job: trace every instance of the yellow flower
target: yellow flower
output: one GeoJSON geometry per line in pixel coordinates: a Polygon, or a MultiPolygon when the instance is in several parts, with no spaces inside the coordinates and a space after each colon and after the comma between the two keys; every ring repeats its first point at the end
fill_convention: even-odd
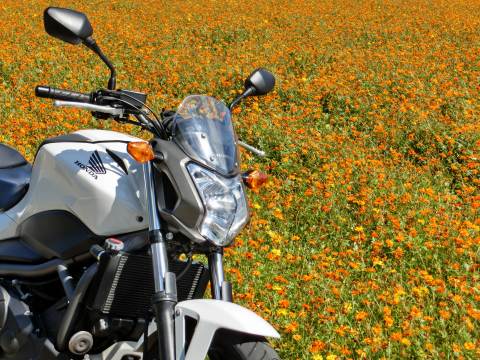
{"type": "Polygon", "coordinates": [[[471,342],[465,342],[464,344],[464,348],[467,350],[475,350],[476,346],[475,347],[475,343],[471,342]]]}
{"type": "Polygon", "coordinates": [[[373,266],[383,266],[384,264],[384,262],[383,261],[379,259],[375,259],[373,262],[373,266]]]}
{"type": "Polygon", "coordinates": [[[268,231],[267,232],[267,233],[271,238],[274,242],[278,242],[282,239],[281,235],[280,235],[277,233],[271,230],[270,230],[268,231]]]}
{"type": "Polygon", "coordinates": [[[315,360],[323,360],[323,356],[318,354],[315,354],[312,359],[315,360]]]}
{"type": "Polygon", "coordinates": [[[352,305],[351,303],[347,302],[348,303],[344,303],[343,307],[343,311],[346,313],[350,313],[350,310],[351,312],[353,306],[352,305]]]}
{"type": "Polygon", "coordinates": [[[271,253],[277,256],[280,256],[281,254],[281,250],[279,249],[273,249],[272,248],[271,253]]]}

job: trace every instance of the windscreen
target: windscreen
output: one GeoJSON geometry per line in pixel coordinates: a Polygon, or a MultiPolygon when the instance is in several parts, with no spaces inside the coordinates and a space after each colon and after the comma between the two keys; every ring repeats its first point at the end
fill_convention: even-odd
{"type": "Polygon", "coordinates": [[[208,96],[196,95],[186,97],[179,107],[174,117],[173,134],[174,141],[182,148],[185,153],[193,159],[208,166],[224,175],[230,175],[236,172],[238,165],[238,159],[235,135],[232,124],[230,111],[223,102],[208,96]]]}

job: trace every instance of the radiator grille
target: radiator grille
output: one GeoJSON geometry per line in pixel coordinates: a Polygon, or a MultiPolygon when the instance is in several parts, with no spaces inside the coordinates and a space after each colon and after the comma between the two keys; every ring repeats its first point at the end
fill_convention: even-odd
{"type": "MultiPolygon", "coordinates": [[[[144,317],[151,304],[151,299],[154,293],[154,285],[151,256],[123,254],[111,258],[101,269],[94,296],[92,307],[102,313],[125,317],[144,317]]],[[[178,300],[182,301],[202,297],[209,279],[208,269],[201,264],[194,262],[181,278],[177,282],[178,300]]],[[[170,261],[169,269],[178,275],[187,267],[187,262],[177,261],[170,261]]]]}

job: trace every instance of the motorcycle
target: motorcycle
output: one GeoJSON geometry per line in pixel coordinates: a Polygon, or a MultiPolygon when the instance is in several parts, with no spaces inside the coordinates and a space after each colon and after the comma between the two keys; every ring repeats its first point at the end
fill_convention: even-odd
{"type": "Polygon", "coordinates": [[[148,142],[129,135],[103,130],[83,130],[45,140],[40,146],[32,166],[14,149],[0,143],[0,359],[160,359],[164,360],[235,359],[280,359],[267,342],[267,338],[279,338],[277,331],[252,311],[233,303],[231,283],[226,280],[223,267],[223,248],[231,244],[247,222],[249,214],[244,185],[257,186],[265,179],[256,171],[240,174],[238,146],[243,146],[261,156],[261,151],[237,140],[231,120],[231,109],[245,97],[264,95],[273,89],[276,79],[265,69],[257,69],[245,80],[245,90],[229,106],[209,96],[197,95],[188,96],[175,111],[163,111],[159,117],[146,104],[147,94],[116,88],[116,70],[92,37],[93,29],[86,16],[74,10],[51,7],[44,11],[44,26],[48,34],[71,44],[83,44],[96,53],[110,69],[108,87],[88,94],[44,86],[36,86],[35,96],[55,100],[54,106],[88,110],[98,119],[134,124],[151,133],[153,139],[148,142]],[[207,265],[192,258],[196,254],[206,255],[207,265]],[[211,299],[203,299],[210,282],[211,299]]]}

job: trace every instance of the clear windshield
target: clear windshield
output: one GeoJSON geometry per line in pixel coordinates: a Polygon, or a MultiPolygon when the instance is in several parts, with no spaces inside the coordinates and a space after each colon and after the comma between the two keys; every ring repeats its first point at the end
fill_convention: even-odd
{"type": "Polygon", "coordinates": [[[237,147],[235,143],[235,135],[231,120],[231,115],[229,110],[224,103],[208,96],[196,95],[186,97],[179,107],[174,117],[173,134],[174,139],[187,155],[193,159],[202,163],[216,170],[225,176],[234,173],[238,167],[237,147]]]}

